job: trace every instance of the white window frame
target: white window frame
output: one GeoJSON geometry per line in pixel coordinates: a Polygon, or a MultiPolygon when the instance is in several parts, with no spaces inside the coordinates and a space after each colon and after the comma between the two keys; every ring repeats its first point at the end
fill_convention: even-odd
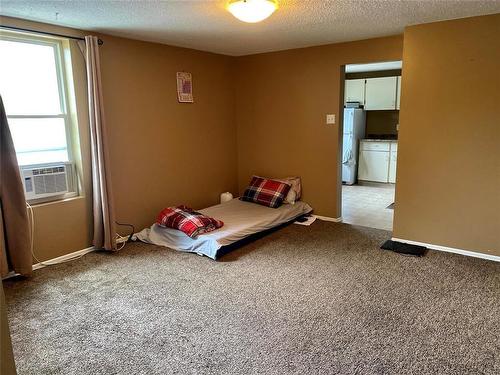
{"type": "Polygon", "coordinates": [[[39,114],[23,115],[9,115],[7,112],[7,119],[26,119],[33,118],[37,119],[50,118],[63,118],[65,127],[66,147],[68,160],[64,161],[41,163],[18,166],[23,169],[38,167],[58,165],[65,163],[71,163],[73,170],[74,181],[72,181],[75,191],[61,194],[51,197],[27,200],[30,203],[36,204],[61,200],[77,196],[79,195],[78,188],[78,184],[76,180],[76,168],[72,137],[73,128],[74,128],[69,112],[68,99],[69,96],[67,80],[65,55],[64,50],[63,39],[52,37],[42,37],[27,33],[0,30],[0,40],[4,40],[14,42],[49,46],[53,48],[59,97],[60,107],[61,113],[56,115],[43,115],[39,114]]]}

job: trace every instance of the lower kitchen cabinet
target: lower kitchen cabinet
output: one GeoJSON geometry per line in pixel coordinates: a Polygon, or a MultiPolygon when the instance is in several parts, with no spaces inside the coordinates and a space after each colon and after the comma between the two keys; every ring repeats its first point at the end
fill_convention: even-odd
{"type": "Polygon", "coordinates": [[[388,182],[393,183],[397,182],[396,181],[396,173],[397,155],[397,151],[392,151],[390,152],[389,169],[388,182]]]}
{"type": "Polygon", "coordinates": [[[395,184],[396,176],[397,152],[397,142],[387,141],[378,141],[362,140],[360,144],[358,178],[360,180],[386,183],[390,182],[395,184]]]}
{"type": "Polygon", "coordinates": [[[388,152],[379,151],[361,150],[359,160],[359,166],[358,179],[362,180],[378,182],[388,182],[389,154],[388,152]]]}

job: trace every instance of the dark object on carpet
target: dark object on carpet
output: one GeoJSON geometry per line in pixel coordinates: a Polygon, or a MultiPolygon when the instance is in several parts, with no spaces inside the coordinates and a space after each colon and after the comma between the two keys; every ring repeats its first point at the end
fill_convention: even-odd
{"type": "Polygon", "coordinates": [[[13,345],[19,375],[127,375],[186,374],[209,375],[258,374],[274,375],[303,374],[497,374],[500,367],[498,336],[500,329],[500,263],[443,252],[429,251],[425,258],[404,257],[394,253],[376,251],[390,233],[382,230],[316,220],[311,226],[289,225],[236,249],[216,263],[199,256],[141,243],[130,243],[120,252],[91,253],[78,260],[34,271],[32,279],[4,282],[13,345]]]}
{"type": "Polygon", "coordinates": [[[395,203],[394,202],[392,203],[385,208],[387,209],[394,209],[395,203]]]}
{"type": "Polygon", "coordinates": [[[399,242],[390,240],[387,240],[382,244],[380,248],[386,250],[394,251],[394,252],[406,255],[410,255],[420,257],[424,256],[427,249],[426,247],[399,242]]]}
{"type": "Polygon", "coordinates": [[[296,219],[297,222],[302,223],[307,221],[310,215],[308,214],[306,215],[301,216],[296,219]]]}

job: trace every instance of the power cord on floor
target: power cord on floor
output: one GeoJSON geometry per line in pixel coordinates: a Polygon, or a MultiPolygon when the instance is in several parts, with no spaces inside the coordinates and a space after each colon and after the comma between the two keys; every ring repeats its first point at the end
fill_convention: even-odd
{"type": "Polygon", "coordinates": [[[126,226],[131,228],[131,233],[127,236],[123,236],[117,233],[116,236],[116,240],[121,243],[121,246],[116,250],[120,250],[124,248],[127,242],[130,242],[134,233],[135,233],[135,227],[131,224],[125,223],[121,223],[117,221],[115,221],[116,224],[120,226],[126,226]]]}
{"type": "Polygon", "coordinates": [[[120,226],[126,226],[131,228],[132,229],[130,234],[128,236],[127,242],[131,241],[131,239],[134,233],[135,233],[135,229],[134,225],[126,223],[121,223],[117,221],[115,221],[116,224],[120,226]]]}
{"type": "Polygon", "coordinates": [[[128,237],[121,236],[120,234],[116,233],[116,242],[120,244],[120,247],[116,247],[118,248],[115,250],[120,250],[124,248],[127,242],[128,238],[128,237]]]}

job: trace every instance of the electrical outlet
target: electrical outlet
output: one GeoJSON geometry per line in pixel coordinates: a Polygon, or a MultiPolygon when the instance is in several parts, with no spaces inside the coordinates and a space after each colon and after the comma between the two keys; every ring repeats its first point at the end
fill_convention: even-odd
{"type": "Polygon", "coordinates": [[[335,124],[335,114],[327,114],[326,117],[326,124],[335,124]]]}

